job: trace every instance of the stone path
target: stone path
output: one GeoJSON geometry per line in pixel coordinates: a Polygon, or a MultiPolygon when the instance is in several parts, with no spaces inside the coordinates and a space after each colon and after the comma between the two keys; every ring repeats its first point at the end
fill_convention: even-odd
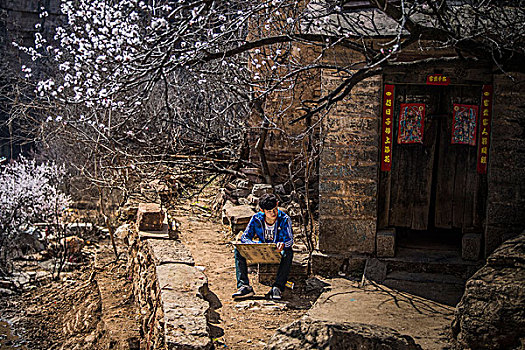
{"type": "Polygon", "coordinates": [[[388,288],[381,285],[368,285],[363,288],[359,288],[359,283],[341,278],[327,280],[330,289],[321,295],[314,306],[308,313],[312,319],[341,322],[355,322],[382,326],[394,329],[401,334],[410,335],[423,349],[440,350],[449,347],[448,336],[449,328],[453,319],[454,307],[449,306],[413,295],[388,288]]]}
{"type": "Polygon", "coordinates": [[[196,210],[193,214],[190,206],[183,206],[176,211],[172,213],[181,223],[181,240],[191,252],[194,258],[196,266],[202,268],[208,279],[210,294],[215,297],[212,303],[215,310],[210,316],[212,336],[217,349],[226,346],[230,349],[262,349],[273,334],[275,330],[301,317],[314,302],[314,298],[287,290],[285,296],[285,302],[277,303],[266,301],[262,296],[269,290],[268,286],[259,284],[255,273],[250,274],[250,280],[258,296],[253,300],[241,302],[236,302],[231,299],[231,295],[236,289],[235,274],[232,247],[229,243],[231,240],[229,227],[220,223],[220,218],[213,220],[205,216],[198,215],[196,210]]]}

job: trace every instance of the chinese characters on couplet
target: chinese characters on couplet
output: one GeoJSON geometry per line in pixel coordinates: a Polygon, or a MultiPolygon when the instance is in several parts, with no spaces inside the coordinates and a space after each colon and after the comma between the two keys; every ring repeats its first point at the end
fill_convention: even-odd
{"type": "Polygon", "coordinates": [[[484,85],[482,91],[479,134],[478,152],[477,169],[478,174],[487,174],[488,152],[490,145],[491,120],[492,114],[493,89],[492,85],[484,85]]]}
{"type": "Polygon", "coordinates": [[[381,171],[390,171],[392,162],[393,128],[393,122],[394,90],[394,85],[390,85],[386,84],[384,88],[383,105],[382,128],[382,138],[381,161],[381,171]]]}

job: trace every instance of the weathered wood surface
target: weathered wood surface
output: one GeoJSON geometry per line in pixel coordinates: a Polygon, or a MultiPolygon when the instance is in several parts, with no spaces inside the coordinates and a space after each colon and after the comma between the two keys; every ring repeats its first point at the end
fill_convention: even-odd
{"type": "Polygon", "coordinates": [[[481,227],[485,213],[486,201],[486,176],[476,173],[477,150],[475,146],[451,144],[453,110],[453,103],[472,104],[480,104],[481,86],[459,86],[441,87],[418,85],[396,85],[395,125],[394,139],[397,140],[400,103],[423,102],[426,106],[423,144],[394,144],[393,151],[392,172],[381,172],[378,205],[378,227],[383,228],[389,226],[404,227],[416,230],[424,230],[436,228],[459,229],[481,227]]]}
{"type": "Polygon", "coordinates": [[[255,263],[276,264],[280,263],[281,259],[281,255],[276,249],[276,245],[272,243],[264,243],[246,244],[235,242],[234,241],[234,245],[242,256],[246,258],[248,263],[255,264],[255,263]]]}

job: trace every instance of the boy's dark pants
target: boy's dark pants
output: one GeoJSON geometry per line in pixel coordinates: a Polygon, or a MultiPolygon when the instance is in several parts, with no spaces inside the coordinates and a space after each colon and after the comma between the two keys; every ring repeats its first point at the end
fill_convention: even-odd
{"type": "MultiPolygon", "coordinates": [[[[291,268],[293,257],[293,252],[292,248],[284,248],[282,255],[275,282],[272,286],[278,287],[282,291],[284,291],[285,286],[291,268]]],[[[234,252],[236,272],[237,284],[237,288],[239,288],[243,285],[248,286],[249,284],[247,265],[246,259],[235,248],[234,252]]]]}

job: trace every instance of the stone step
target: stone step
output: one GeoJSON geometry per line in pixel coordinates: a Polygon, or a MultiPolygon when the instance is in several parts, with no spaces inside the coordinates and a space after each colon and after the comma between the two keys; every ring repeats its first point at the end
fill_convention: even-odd
{"type": "MultiPolygon", "coordinates": [[[[290,273],[288,277],[288,281],[292,281],[296,286],[304,285],[306,280],[308,277],[308,267],[303,254],[296,252],[294,256],[294,260],[291,267],[290,273]]],[[[259,274],[258,275],[259,283],[267,285],[270,285],[274,283],[277,272],[279,265],[277,264],[259,264],[258,267],[259,274]]]]}
{"type": "Polygon", "coordinates": [[[400,271],[390,272],[386,277],[384,281],[388,280],[409,281],[413,282],[428,283],[449,284],[462,286],[465,284],[465,280],[456,276],[452,275],[433,273],[416,273],[400,271]]]}
{"type": "Polygon", "coordinates": [[[438,250],[434,251],[430,250],[406,249],[398,250],[395,258],[382,258],[381,261],[386,264],[386,271],[387,275],[393,272],[399,271],[413,273],[423,273],[447,275],[454,276],[466,280],[476,272],[482,265],[484,261],[466,261],[461,258],[459,252],[455,251],[438,250]]]}
{"type": "Polygon", "coordinates": [[[464,285],[454,283],[426,282],[422,281],[403,280],[386,278],[382,284],[390,288],[418,296],[437,302],[451,306],[455,306],[460,300],[464,291],[464,285]]]}

